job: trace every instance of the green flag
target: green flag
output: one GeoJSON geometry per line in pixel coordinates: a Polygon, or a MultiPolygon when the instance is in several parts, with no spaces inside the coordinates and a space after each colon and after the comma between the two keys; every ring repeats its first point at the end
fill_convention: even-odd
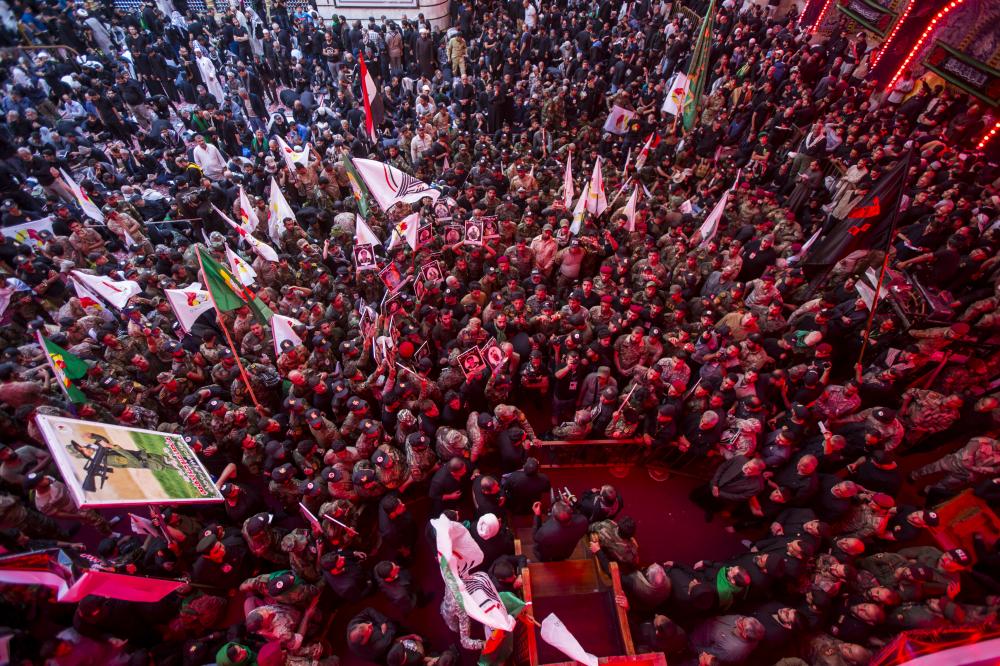
{"type": "Polygon", "coordinates": [[[700,25],[688,71],[688,92],[683,101],[682,119],[685,131],[690,131],[695,125],[698,115],[698,108],[708,74],[708,66],[710,57],[715,6],[715,0],[711,0],[707,12],[700,25]]]}
{"type": "Polygon", "coordinates": [[[349,156],[345,155],[343,161],[358,208],[360,215],[366,219],[369,215],[370,207],[368,203],[368,194],[367,189],[363,180],[358,173],[349,156]]]}
{"type": "MultiPolygon", "coordinates": [[[[506,663],[512,654],[514,645],[513,632],[505,632],[501,630],[493,630],[487,640],[478,660],[478,666],[496,666],[506,663]]],[[[527,604],[519,597],[513,593],[504,591],[499,593],[500,598],[509,614],[514,617],[518,616],[527,604]]]]}
{"type": "Polygon", "coordinates": [[[83,378],[90,367],[87,362],[59,346],[41,335],[39,330],[38,337],[40,346],[45,350],[49,363],[60,386],[71,401],[76,404],[82,404],[88,402],[87,397],[73,381],[83,378]]]}
{"type": "Polygon", "coordinates": [[[221,312],[230,311],[247,305],[261,323],[266,324],[274,314],[252,290],[242,284],[229,268],[220,264],[203,248],[198,249],[205,286],[210,293],[217,310],[221,312]]]}

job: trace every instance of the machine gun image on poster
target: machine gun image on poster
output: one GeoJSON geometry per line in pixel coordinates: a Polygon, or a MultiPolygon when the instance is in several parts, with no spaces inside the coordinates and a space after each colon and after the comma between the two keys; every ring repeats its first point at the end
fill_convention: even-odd
{"type": "Polygon", "coordinates": [[[133,505],[222,502],[223,498],[198,458],[179,434],[159,432],[46,415],[36,415],[36,422],[77,505],[82,508],[133,505]]]}

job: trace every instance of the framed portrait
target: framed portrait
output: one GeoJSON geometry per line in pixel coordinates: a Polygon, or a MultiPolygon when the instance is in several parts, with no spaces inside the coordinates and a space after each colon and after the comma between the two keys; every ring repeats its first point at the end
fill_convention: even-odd
{"type": "Polygon", "coordinates": [[[451,245],[458,243],[462,240],[463,228],[461,225],[448,225],[444,231],[444,241],[446,245],[451,245]]]}
{"type": "Polygon", "coordinates": [[[486,363],[479,348],[474,347],[459,355],[458,360],[463,373],[467,379],[476,374],[486,366],[486,363]]]}
{"type": "Polygon", "coordinates": [[[439,283],[445,278],[439,261],[433,260],[422,265],[420,269],[421,276],[424,281],[431,283],[439,283]]]}
{"type": "Polygon", "coordinates": [[[494,337],[489,340],[480,347],[483,358],[490,368],[495,371],[506,362],[506,358],[501,347],[494,337]]]}
{"type": "Polygon", "coordinates": [[[361,244],[355,246],[353,251],[355,264],[357,270],[372,270],[377,268],[377,265],[372,244],[361,244]]]}
{"type": "Polygon", "coordinates": [[[465,222],[465,232],[464,239],[466,243],[481,245],[483,243],[484,233],[484,224],[482,219],[470,219],[465,222]]]}
{"type": "Polygon", "coordinates": [[[487,239],[498,238],[500,237],[499,228],[499,221],[497,216],[486,216],[482,218],[483,224],[483,238],[487,239]]]}
{"type": "Polygon", "coordinates": [[[420,248],[427,246],[432,242],[434,235],[433,225],[429,224],[426,224],[419,227],[418,232],[418,243],[417,247],[420,248]]]}
{"type": "Polygon", "coordinates": [[[404,285],[404,278],[401,272],[394,262],[391,262],[379,272],[379,276],[389,291],[393,293],[399,290],[404,285]]]}

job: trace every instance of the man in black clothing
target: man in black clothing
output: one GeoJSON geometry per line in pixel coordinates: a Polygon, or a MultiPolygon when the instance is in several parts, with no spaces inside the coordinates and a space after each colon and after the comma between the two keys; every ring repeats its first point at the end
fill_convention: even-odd
{"type": "Polygon", "coordinates": [[[535,515],[534,522],[534,531],[535,553],[538,559],[542,561],[557,561],[567,559],[572,553],[583,536],[588,532],[588,520],[582,515],[575,512],[564,502],[558,501],[552,506],[549,518],[543,522],[541,516],[542,508],[540,502],[536,502],[532,508],[535,515]]]}
{"type": "Polygon", "coordinates": [[[551,490],[551,484],[547,475],[539,472],[539,464],[536,458],[528,457],[522,468],[503,476],[501,485],[507,496],[507,509],[514,514],[524,514],[531,510],[532,505],[539,500],[551,490]]]}
{"type": "Polygon", "coordinates": [[[384,615],[371,608],[366,608],[351,619],[347,627],[347,641],[349,649],[359,658],[372,662],[382,662],[390,647],[397,632],[397,628],[394,622],[384,615]]]}
{"type": "Polygon", "coordinates": [[[427,493],[433,502],[431,515],[437,517],[444,509],[456,508],[461,500],[466,483],[466,478],[469,472],[468,465],[463,459],[455,457],[449,460],[447,464],[441,466],[433,476],[427,493]]]}

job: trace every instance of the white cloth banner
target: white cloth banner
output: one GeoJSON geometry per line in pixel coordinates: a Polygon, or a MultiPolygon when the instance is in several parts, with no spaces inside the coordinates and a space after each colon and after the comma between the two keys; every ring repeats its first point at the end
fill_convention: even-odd
{"type": "Polygon", "coordinates": [[[628,133],[629,123],[638,115],[634,112],[615,104],[610,112],[603,127],[604,131],[618,135],[624,135],[628,133]]]}
{"type": "Polygon", "coordinates": [[[182,289],[165,289],[164,292],[168,301],[176,316],[179,324],[185,333],[190,333],[192,327],[196,320],[204,313],[214,308],[208,291],[202,290],[200,283],[196,282],[182,289]]]}
{"type": "Polygon", "coordinates": [[[569,631],[558,617],[553,612],[542,621],[540,633],[542,640],[554,647],[570,658],[587,666],[598,666],[599,660],[595,655],[586,652],[575,637],[569,631]]]}
{"type": "Polygon", "coordinates": [[[302,345],[302,341],[299,335],[295,332],[293,327],[303,325],[298,320],[275,313],[270,321],[274,340],[274,346],[276,355],[280,355],[281,351],[280,346],[286,340],[290,340],[294,346],[298,346],[302,345]]]}
{"type": "Polygon", "coordinates": [[[362,159],[352,159],[353,164],[367,186],[369,191],[381,208],[386,212],[399,203],[415,203],[426,197],[436,200],[442,193],[418,179],[394,167],[374,160],[362,159]]]}
{"type": "Polygon", "coordinates": [[[130,298],[141,292],[141,287],[137,282],[129,280],[114,281],[104,276],[87,274],[74,269],[70,274],[74,279],[78,280],[94,293],[118,309],[124,308],[130,298]]]}

